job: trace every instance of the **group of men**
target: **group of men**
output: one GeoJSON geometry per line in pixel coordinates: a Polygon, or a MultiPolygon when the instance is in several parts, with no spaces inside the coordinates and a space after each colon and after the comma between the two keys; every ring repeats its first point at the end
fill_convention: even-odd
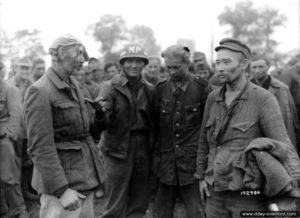
{"type": "MultiPolygon", "coordinates": [[[[1,181],[8,208],[7,216],[20,217],[25,208],[20,199],[20,177],[16,152],[23,152],[25,147],[33,164],[32,186],[40,196],[40,217],[94,217],[94,197],[101,186],[105,195],[102,217],[143,217],[148,209],[150,196],[154,194],[153,217],[162,218],[172,217],[177,197],[184,203],[188,217],[206,217],[211,218],[242,217],[244,213],[273,210],[296,212],[296,204],[299,197],[300,163],[297,151],[299,147],[299,98],[300,89],[299,70],[287,77],[287,85],[267,74],[270,62],[263,56],[253,56],[249,47],[241,41],[229,38],[223,39],[216,48],[216,73],[209,69],[204,53],[194,53],[195,70],[191,71],[190,50],[186,47],[174,44],[162,52],[167,75],[160,75],[160,57],[149,57],[141,45],[133,44],[126,46],[120,54],[119,65],[110,64],[105,67],[105,71],[109,71],[109,79],[96,87],[91,78],[84,82],[83,75],[88,78],[91,71],[82,66],[89,59],[85,46],[77,39],[69,34],[56,38],[50,47],[51,66],[41,78],[30,84],[21,83],[22,77],[11,78],[8,82],[0,80],[0,142],[1,156],[1,181]],[[249,66],[253,76],[248,80],[245,73],[249,66]],[[211,84],[212,76],[219,82],[217,87],[211,84]],[[22,149],[17,146],[19,137],[23,140],[22,149]],[[149,182],[154,177],[158,184],[149,182]]],[[[20,70],[28,70],[23,64],[20,70]]]]}

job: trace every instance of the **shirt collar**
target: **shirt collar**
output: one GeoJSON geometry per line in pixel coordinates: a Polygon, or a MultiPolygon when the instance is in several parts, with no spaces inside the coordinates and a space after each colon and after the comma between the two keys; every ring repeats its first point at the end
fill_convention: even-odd
{"type": "Polygon", "coordinates": [[[174,81],[171,82],[172,92],[174,93],[178,87],[180,89],[184,92],[186,92],[188,85],[189,85],[190,77],[188,74],[184,79],[180,86],[179,87],[177,86],[176,85],[174,81]]]}
{"type": "MultiPolygon", "coordinates": [[[[246,100],[248,97],[248,88],[250,84],[250,82],[247,78],[247,81],[245,85],[244,86],[241,91],[235,99],[236,100],[246,100]]],[[[217,95],[216,101],[222,102],[220,101],[223,101],[224,103],[225,99],[225,93],[226,89],[226,85],[225,83],[221,89],[220,89],[218,94],[217,95]]]]}

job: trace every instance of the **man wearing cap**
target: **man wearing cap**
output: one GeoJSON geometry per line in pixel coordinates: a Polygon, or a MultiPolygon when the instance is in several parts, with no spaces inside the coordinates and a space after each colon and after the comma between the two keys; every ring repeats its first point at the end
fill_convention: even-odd
{"type": "Polygon", "coordinates": [[[31,76],[31,80],[34,82],[41,78],[45,73],[46,67],[46,63],[44,59],[40,58],[36,57],[38,58],[34,58],[32,62],[33,63],[32,68],[31,76]]]}
{"type": "Polygon", "coordinates": [[[295,148],[299,151],[300,147],[300,141],[299,122],[296,107],[292,96],[287,85],[286,85],[272,76],[267,74],[270,66],[270,64],[268,60],[265,56],[261,55],[256,55],[251,58],[250,69],[253,78],[251,82],[270,91],[276,98],[280,107],[283,118],[287,132],[295,148]]]}
{"type": "Polygon", "coordinates": [[[153,216],[159,218],[171,218],[175,207],[176,197],[180,196],[185,206],[187,213],[187,217],[194,218],[200,218],[205,216],[199,193],[199,183],[194,177],[198,144],[205,103],[208,93],[208,83],[203,79],[199,77],[195,77],[190,74],[188,69],[190,62],[189,57],[189,53],[185,47],[178,45],[174,45],[167,48],[162,54],[168,71],[170,75],[170,79],[161,82],[156,85],[155,96],[155,110],[158,136],[155,144],[153,168],[159,179],[159,183],[158,192],[156,196],[153,212],[153,216]]]}
{"type": "Polygon", "coordinates": [[[289,138],[285,129],[279,106],[274,96],[266,90],[257,86],[246,79],[245,74],[245,70],[248,65],[248,60],[250,56],[250,50],[246,44],[234,39],[227,38],[220,41],[220,45],[215,49],[217,53],[216,63],[216,67],[219,78],[224,86],[210,93],[207,100],[204,113],[197,159],[197,169],[195,176],[200,182],[200,189],[201,197],[205,204],[206,212],[208,218],[212,218],[241,217],[240,211],[266,211],[268,207],[268,202],[270,199],[263,194],[263,187],[252,188],[246,185],[243,180],[244,173],[240,157],[250,142],[259,137],[265,137],[283,142],[287,151],[294,156],[294,160],[299,160],[289,138]],[[250,191],[251,191],[249,195],[243,195],[243,191],[250,191]]]}
{"type": "MultiPolygon", "coordinates": [[[[22,195],[20,177],[21,172],[19,159],[16,154],[17,142],[20,138],[22,106],[21,99],[21,95],[18,88],[4,81],[2,76],[0,76],[0,181],[1,185],[0,185],[1,199],[1,206],[0,217],[20,217],[24,218],[28,216],[23,196],[22,195]]],[[[1,73],[4,72],[1,68],[1,73]]]]}
{"type": "Polygon", "coordinates": [[[90,122],[88,111],[84,101],[84,97],[77,84],[71,76],[75,71],[80,69],[88,57],[84,47],[80,41],[71,35],[65,35],[56,39],[51,46],[49,50],[52,60],[51,67],[47,70],[46,74],[31,86],[26,93],[24,110],[29,146],[28,151],[34,165],[32,184],[41,196],[40,200],[41,204],[40,217],[60,217],[64,218],[69,217],[94,217],[93,202],[93,190],[99,186],[102,180],[101,163],[97,149],[90,134],[90,122]]]}
{"type": "Polygon", "coordinates": [[[152,112],[153,87],[148,86],[142,78],[141,74],[143,69],[148,63],[147,55],[143,48],[137,44],[130,44],[124,48],[120,55],[120,64],[124,73],[115,75],[110,81],[104,82],[99,94],[99,98],[103,108],[96,111],[96,116],[95,123],[103,130],[100,142],[101,149],[104,157],[104,166],[106,175],[105,180],[105,184],[107,199],[102,217],[143,217],[148,207],[148,186],[150,162],[150,156],[153,140],[153,119],[152,112]]]}

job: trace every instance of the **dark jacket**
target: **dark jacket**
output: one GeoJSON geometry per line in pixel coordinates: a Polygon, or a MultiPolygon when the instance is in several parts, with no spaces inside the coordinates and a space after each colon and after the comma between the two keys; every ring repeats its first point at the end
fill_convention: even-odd
{"type": "Polygon", "coordinates": [[[154,88],[148,85],[141,79],[141,91],[140,91],[137,98],[137,102],[133,102],[131,91],[129,90],[128,81],[123,74],[117,74],[113,79],[102,84],[98,97],[103,99],[104,105],[107,111],[104,118],[99,120],[95,119],[95,125],[99,127],[99,131],[103,131],[100,142],[100,146],[104,154],[121,159],[125,159],[128,151],[130,135],[132,129],[132,125],[136,112],[142,117],[143,125],[138,131],[143,132],[148,138],[149,152],[153,146],[154,135],[153,114],[153,94],[154,88]],[[136,108],[137,108],[137,111],[132,111],[136,108]]]}
{"type": "Polygon", "coordinates": [[[195,180],[194,175],[196,168],[196,160],[198,143],[205,104],[208,93],[208,84],[204,79],[190,75],[188,75],[182,87],[176,90],[174,83],[170,79],[160,83],[156,86],[155,95],[155,103],[156,123],[158,135],[154,153],[154,170],[160,179],[160,182],[170,185],[185,185],[193,183],[195,180]]]}
{"type": "Polygon", "coordinates": [[[86,192],[92,189],[99,185],[102,179],[102,175],[100,157],[96,147],[90,135],[89,129],[90,125],[90,120],[83,96],[78,87],[73,79],[71,80],[74,87],[73,92],[70,86],[66,83],[56,74],[52,68],[49,68],[46,74],[29,88],[26,94],[25,101],[25,120],[27,129],[28,143],[28,151],[34,163],[34,169],[32,183],[34,188],[40,193],[53,194],[62,188],[67,186],[78,191],[86,192]]]}
{"type": "Polygon", "coordinates": [[[240,93],[231,104],[228,109],[226,105],[224,96],[225,92],[225,86],[212,92],[207,99],[204,115],[203,122],[198,150],[197,167],[197,171],[195,176],[199,179],[204,179],[213,187],[215,191],[238,190],[244,189],[243,184],[236,182],[239,178],[243,176],[240,172],[236,170],[235,166],[239,164],[239,158],[241,154],[252,140],[259,137],[265,137],[277,140],[290,145],[295,151],[287,134],[282,117],[279,106],[275,97],[268,91],[248,81],[240,93]]]}
{"type": "Polygon", "coordinates": [[[21,96],[18,89],[14,86],[6,82],[0,80],[0,138],[5,136],[3,135],[5,135],[15,141],[20,137],[21,125],[22,111],[22,107],[21,96]]]}
{"type": "Polygon", "coordinates": [[[297,183],[300,181],[300,163],[298,155],[292,147],[288,144],[283,143],[279,141],[267,138],[256,138],[250,142],[241,156],[241,165],[236,167],[242,167],[239,169],[245,173],[242,182],[247,189],[257,189],[262,190],[264,195],[268,197],[273,197],[277,195],[296,197],[300,197],[300,190],[297,183]]]}

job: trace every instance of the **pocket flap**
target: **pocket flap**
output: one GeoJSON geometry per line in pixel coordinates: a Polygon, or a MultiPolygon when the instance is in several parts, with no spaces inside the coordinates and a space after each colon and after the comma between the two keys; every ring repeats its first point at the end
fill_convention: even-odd
{"type": "Polygon", "coordinates": [[[62,102],[58,103],[54,103],[54,106],[60,108],[64,109],[73,107],[76,105],[72,102],[62,102]]]}
{"type": "Polygon", "coordinates": [[[189,111],[195,112],[199,110],[201,103],[197,103],[197,104],[185,106],[185,108],[188,112],[189,111]]]}
{"type": "Polygon", "coordinates": [[[249,128],[253,126],[256,122],[252,121],[254,122],[247,121],[245,122],[237,123],[233,125],[232,124],[232,128],[238,129],[239,130],[243,132],[247,132],[245,131],[249,130],[249,128]]]}

